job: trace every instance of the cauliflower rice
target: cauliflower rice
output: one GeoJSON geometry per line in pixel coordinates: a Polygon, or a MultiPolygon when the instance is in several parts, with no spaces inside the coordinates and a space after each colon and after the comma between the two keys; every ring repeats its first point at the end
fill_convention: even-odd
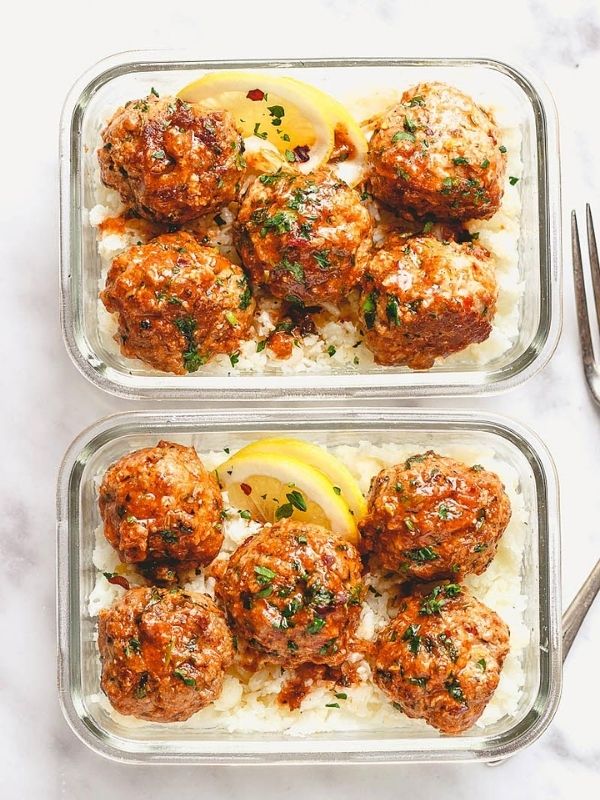
{"type": "MultiPolygon", "coordinates": [[[[519,249],[521,202],[519,183],[511,184],[508,177],[520,178],[522,173],[520,121],[506,109],[495,106],[492,110],[500,131],[501,141],[507,149],[507,166],[503,199],[498,212],[489,220],[477,220],[465,224],[471,233],[479,232],[479,242],[490,251],[494,262],[499,289],[496,313],[488,339],[445,358],[438,359],[435,364],[453,368],[482,367],[497,359],[509,350],[518,337],[521,299],[524,289],[519,266],[519,249]]],[[[262,294],[256,292],[257,303],[253,338],[242,343],[239,349],[239,359],[233,367],[228,355],[218,355],[193,375],[294,374],[306,373],[363,372],[381,368],[376,365],[372,354],[362,342],[362,335],[354,322],[341,319],[335,306],[315,318],[317,333],[296,341],[290,359],[277,359],[267,346],[257,353],[257,341],[264,341],[276,327],[280,303],[262,294]]],[[[93,187],[93,204],[88,213],[89,224],[96,230],[101,267],[99,290],[104,288],[107,273],[113,258],[127,247],[147,240],[138,230],[126,229],[124,233],[102,232],[102,222],[123,213],[124,207],[117,192],[102,184],[96,151],[101,142],[101,129],[114,110],[108,108],[104,118],[100,121],[86,147],[93,187]]],[[[232,223],[235,218],[235,204],[231,204],[215,215],[208,215],[184,227],[198,233],[235,263],[240,263],[232,241],[232,223]]],[[[116,315],[108,313],[98,298],[97,309],[100,342],[108,355],[129,370],[151,375],[163,374],[135,359],[123,357],[114,338],[117,331],[116,315]]],[[[401,92],[381,92],[347,104],[357,119],[373,116],[399,100],[401,92]]],[[[367,205],[374,220],[374,241],[381,240],[387,228],[375,202],[369,201],[367,205]]],[[[262,142],[254,137],[247,140],[253,150],[262,142]]]]}
{"type": "MultiPolygon", "coordinates": [[[[168,724],[187,732],[219,730],[231,733],[282,732],[303,737],[317,732],[393,730],[401,734],[439,735],[422,720],[410,719],[394,708],[386,697],[370,680],[371,669],[360,653],[351,653],[350,658],[357,666],[360,683],[344,689],[348,699],[339,701],[340,709],[325,707],[334,700],[335,686],[318,686],[305,697],[299,709],[293,711],[277,702],[277,696],[286,679],[286,671],[275,665],[262,667],[243,683],[235,673],[235,664],[226,675],[222,694],[213,704],[201,710],[186,721],[168,724]]],[[[516,470],[487,449],[454,445],[436,448],[436,452],[471,464],[478,463],[498,474],[503,482],[512,507],[512,518],[499,544],[497,554],[487,570],[481,576],[469,576],[464,581],[476,597],[498,613],[510,627],[510,651],[505,661],[497,689],[475,727],[478,732],[517,712],[525,681],[524,661],[530,634],[524,620],[527,599],[522,592],[522,564],[528,525],[528,518],[516,470]]],[[[363,440],[357,445],[325,448],[347,465],[366,495],[371,478],[381,469],[402,462],[411,455],[429,449],[418,442],[403,444],[375,445],[363,440]]],[[[97,529],[93,561],[99,572],[88,600],[88,611],[92,618],[122,595],[124,590],[107,582],[101,572],[114,572],[119,563],[118,555],[105,538],[100,525],[97,529]]],[[[389,620],[388,606],[393,596],[393,584],[380,577],[368,576],[366,582],[374,591],[369,590],[362,609],[358,637],[372,641],[389,620]]],[[[224,523],[224,545],[217,559],[226,559],[247,537],[261,529],[258,523],[242,519],[237,510],[228,506],[227,493],[222,493],[228,516],[224,523]]],[[[164,723],[152,723],[121,715],[113,709],[99,689],[92,699],[124,728],[164,728],[164,723]]],[[[214,597],[214,579],[201,574],[183,587],[187,590],[205,592],[214,597]]],[[[199,454],[206,467],[213,470],[228,457],[221,451],[199,454]]],[[[132,586],[136,583],[136,574],[132,570],[127,576],[132,586]]]]}

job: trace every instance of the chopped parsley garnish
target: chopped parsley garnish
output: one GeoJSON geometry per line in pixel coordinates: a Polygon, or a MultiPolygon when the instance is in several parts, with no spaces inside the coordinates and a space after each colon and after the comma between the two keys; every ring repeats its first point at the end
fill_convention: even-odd
{"type": "Polygon", "coordinates": [[[240,352],[235,352],[231,354],[230,354],[229,358],[232,367],[235,367],[239,361],[240,356],[240,352]]]}
{"type": "Polygon", "coordinates": [[[425,547],[417,548],[403,551],[407,558],[418,563],[423,563],[439,559],[439,557],[436,552],[426,545],[425,547]]]}
{"type": "Polygon", "coordinates": [[[334,345],[330,345],[327,349],[326,351],[330,357],[333,357],[337,351],[334,345]]]}
{"type": "Polygon", "coordinates": [[[269,232],[275,233],[280,235],[291,230],[293,218],[288,212],[280,211],[270,217],[264,219],[260,232],[260,236],[264,238],[269,232]]]}
{"type": "Polygon", "coordinates": [[[476,662],[477,664],[484,673],[487,669],[487,666],[486,661],[483,657],[476,662]]]}
{"type": "Polygon", "coordinates": [[[511,186],[514,186],[519,181],[519,177],[509,176],[509,182],[511,186]]]}
{"type": "Polygon", "coordinates": [[[337,486],[332,486],[333,490],[336,495],[341,495],[341,488],[337,486]]]}
{"type": "Polygon", "coordinates": [[[343,692],[339,692],[334,695],[337,699],[346,700],[348,696],[347,693],[343,692]]]}
{"type": "Polygon", "coordinates": [[[153,87],[151,87],[150,94],[155,96],[155,97],[159,98],[159,94],[155,88],[153,87]]]}
{"type": "Polygon", "coordinates": [[[465,698],[462,689],[458,680],[455,676],[451,676],[444,684],[445,688],[452,698],[461,703],[465,703],[465,698]]]}
{"type": "Polygon", "coordinates": [[[159,160],[161,160],[165,158],[165,151],[161,149],[157,150],[152,153],[152,158],[159,160]]]}
{"type": "Polygon", "coordinates": [[[404,519],[404,523],[407,529],[413,532],[416,530],[416,527],[413,520],[409,517],[405,517],[404,519]]]}
{"type": "Polygon", "coordinates": [[[276,173],[272,174],[261,175],[259,178],[260,183],[264,185],[272,185],[278,180],[284,177],[284,176],[279,169],[276,173]]]}
{"type": "Polygon", "coordinates": [[[264,140],[266,140],[268,135],[266,131],[261,132],[260,129],[260,124],[261,123],[257,122],[254,127],[253,134],[258,137],[264,140]]]}
{"type": "Polygon", "coordinates": [[[190,677],[184,672],[179,669],[173,670],[173,675],[179,679],[187,686],[191,687],[196,688],[196,680],[190,677]]]}
{"type": "Polygon", "coordinates": [[[503,145],[499,146],[499,151],[504,154],[505,153],[507,152],[507,148],[503,145]]]}
{"type": "Polygon", "coordinates": [[[238,512],[240,517],[246,520],[251,520],[251,515],[250,511],[246,510],[241,510],[238,512]]]}
{"type": "Polygon", "coordinates": [[[422,463],[425,459],[425,455],[419,454],[409,457],[405,462],[405,469],[409,469],[416,463],[422,463]]]}
{"type": "Polygon", "coordinates": [[[137,699],[142,699],[146,697],[147,693],[147,685],[149,676],[147,672],[143,672],[140,676],[138,683],[134,691],[134,694],[137,699]]]}
{"type": "Polygon", "coordinates": [[[326,706],[324,707],[331,708],[338,708],[339,710],[340,706],[339,703],[329,703],[324,705],[326,706]]]}
{"type": "Polygon", "coordinates": [[[292,150],[286,149],[284,154],[287,161],[291,163],[295,162],[296,158],[295,154],[292,150]]]}
{"type": "Polygon", "coordinates": [[[236,316],[235,315],[232,311],[226,311],[224,316],[225,316],[226,321],[233,327],[239,327],[239,323],[236,316]]]}
{"type": "Polygon", "coordinates": [[[476,464],[471,467],[471,470],[476,472],[483,471],[484,469],[484,467],[480,464],[476,464]]]}
{"type": "Polygon", "coordinates": [[[388,295],[386,306],[386,315],[389,322],[397,326],[399,325],[398,309],[399,309],[397,300],[393,295],[388,295]]]}
{"type": "Polygon", "coordinates": [[[422,96],[417,95],[412,98],[411,99],[408,103],[408,107],[423,106],[425,105],[424,99],[422,96]]]}
{"type": "Polygon", "coordinates": [[[178,533],[174,531],[170,530],[163,530],[158,532],[166,543],[176,543],[179,539],[178,533]]]}
{"type": "Polygon", "coordinates": [[[287,645],[287,649],[291,651],[291,652],[295,652],[299,649],[297,643],[292,640],[288,640],[287,645]]]}
{"type": "Polygon", "coordinates": [[[481,167],[482,169],[486,169],[489,167],[490,163],[491,162],[487,159],[484,159],[481,163],[481,167]]]}
{"type": "Polygon", "coordinates": [[[278,520],[291,517],[293,513],[293,507],[290,501],[279,506],[276,510],[275,515],[275,519],[278,520]]]}
{"type": "Polygon", "coordinates": [[[254,572],[257,577],[258,584],[265,585],[269,583],[276,577],[276,573],[270,569],[266,567],[258,565],[254,567],[254,572]]]}
{"type": "Polygon", "coordinates": [[[266,348],[267,342],[266,340],[261,340],[257,342],[256,351],[257,353],[262,351],[266,348]]]}
{"type": "Polygon", "coordinates": [[[440,585],[436,586],[429,595],[424,598],[420,608],[420,615],[429,616],[440,613],[447,600],[444,598],[452,598],[457,596],[461,591],[461,587],[456,584],[447,584],[446,586],[440,585]]]}
{"type": "Polygon", "coordinates": [[[409,131],[403,130],[404,131],[399,131],[394,134],[392,138],[392,143],[396,143],[399,141],[406,141],[415,142],[415,134],[409,131]]]}
{"type": "Polygon", "coordinates": [[[410,652],[417,656],[421,642],[421,638],[418,634],[421,625],[415,624],[410,624],[407,628],[402,637],[403,641],[408,642],[410,652]]]}
{"type": "Polygon", "coordinates": [[[416,685],[422,688],[425,687],[429,679],[428,677],[411,677],[407,679],[410,684],[416,685]]]}
{"type": "Polygon", "coordinates": [[[429,233],[433,228],[434,223],[431,221],[426,221],[423,227],[423,233],[429,233]]]}
{"type": "Polygon", "coordinates": [[[286,494],[286,498],[290,504],[299,510],[304,512],[307,511],[307,505],[302,493],[294,489],[292,492],[286,494]]]}
{"type": "Polygon", "coordinates": [[[373,291],[367,295],[362,304],[362,310],[366,325],[369,330],[374,327],[376,315],[376,301],[377,293],[373,291]]]}
{"type": "Polygon", "coordinates": [[[328,254],[328,250],[323,250],[319,251],[315,251],[313,254],[314,259],[316,260],[320,268],[324,270],[330,268],[331,264],[330,265],[328,254]]]}
{"type": "Polygon", "coordinates": [[[315,617],[309,624],[306,629],[308,633],[314,635],[320,632],[325,625],[326,624],[326,620],[320,617],[315,617]]]}
{"type": "Polygon", "coordinates": [[[260,598],[266,598],[270,596],[273,592],[273,586],[269,584],[262,589],[256,593],[256,596],[260,598]]]}
{"type": "Polygon", "coordinates": [[[283,258],[281,262],[277,265],[277,269],[285,271],[290,273],[298,283],[305,284],[305,275],[304,270],[301,264],[297,262],[290,262],[287,258],[283,258]]]}
{"type": "Polygon", "coordinates": [[[473,553],[478,553],[483,551],[488,548],[488,543],[478,543],[473,549],[473,553]]]}
{"type": "Polygon", "coordinates": [[[437,510],[438,515],[441,519],[446,520],[448,519],[449,511],[449,510],[448,506],[444,503],[440,503],[437,510]]]}
{"type": "Polygon", "coordinates": [[[452,159],[454,165],[466,165],[469,163],[467,159],[463,157],[457,157],[452,159]]]}

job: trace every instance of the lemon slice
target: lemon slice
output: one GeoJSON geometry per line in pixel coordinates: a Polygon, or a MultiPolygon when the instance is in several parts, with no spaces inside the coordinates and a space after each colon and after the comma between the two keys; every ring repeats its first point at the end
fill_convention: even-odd
{"type": "Polygon", "coordinates": [[[366,514],[367,504],[358,484],[347,467],[340,460],[317,445],[300,439],[280,437],[258,439],[237,452],[237,457],[255,453],[270,453],[299,460],[315,468],[325,475],[334,487],[335,491],[345,500],[357,523],[366,514]]]}
{"type": "Polygon", "coordinates": [[[368,142],[360,125],[347,108],[339,101],[314,86],[302,83],[293,78],[285,79],[305,88],[311,95],[314,103],[321,108],[328,117],[334,132],[334,150],[332,151],[330,165],[336,174],[349,185],[353,187],[365,178],[368,149],[368,142]]]}
{"type": "Polygon", "coordinates": [[[302,172],[311,172],[327,160],[334,147],[334,133],[328,116],[314,100],[314,96],[305,84],[293,82],[283,77],[233,71],[210,73],[184,87],[177,95],[183,100],[226,109],[232,113],[237,127],[245,138],[253,136],[273,144],[289,163],[293,163],[302,172]]]}
{"type": "Polygon", "coordinates": [[[346,502],[323,473],[311,466],[295,458],[275,453],[257,452],[238,453],[218,468],[218,477],[222,486],[228,493],[231,506],[249,512],[255,521],[271,523],[289,518],[299,521],[323,526],[342,538],[356,544],[358,537],[356,523],[346,502]]]}

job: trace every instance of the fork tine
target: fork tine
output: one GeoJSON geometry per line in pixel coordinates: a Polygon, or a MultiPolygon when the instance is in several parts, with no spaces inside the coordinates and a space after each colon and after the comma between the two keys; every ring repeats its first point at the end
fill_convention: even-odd
{"type": "Polygon", "coordinates": [[[582,260],[576,213],[572,210],[571,221],[572,255],[577,316],[581,345],[584,368],[587,376],[589,368],[593,365],[594,357],[588,310],[586,299],[582,260]]]}
{"type": "Polygon", "coordinates": [[[597,317],[600,313],[600,268],[598,252],[591,209],[589,202],[586,206],[586,222],[590,268],[594,293],[594,297],[596,308],[597,317]]]}

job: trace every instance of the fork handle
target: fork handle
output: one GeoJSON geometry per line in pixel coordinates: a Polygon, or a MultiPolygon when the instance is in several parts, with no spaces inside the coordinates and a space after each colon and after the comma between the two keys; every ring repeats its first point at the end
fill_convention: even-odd
{"type": "Polygon", "coordinates": [[[583,584],[563,616],[563,661],[565,660],[570,650],[574,640],[582,624],[584,619],[600,589],[600,560],[599,560],[583,584]]]}

